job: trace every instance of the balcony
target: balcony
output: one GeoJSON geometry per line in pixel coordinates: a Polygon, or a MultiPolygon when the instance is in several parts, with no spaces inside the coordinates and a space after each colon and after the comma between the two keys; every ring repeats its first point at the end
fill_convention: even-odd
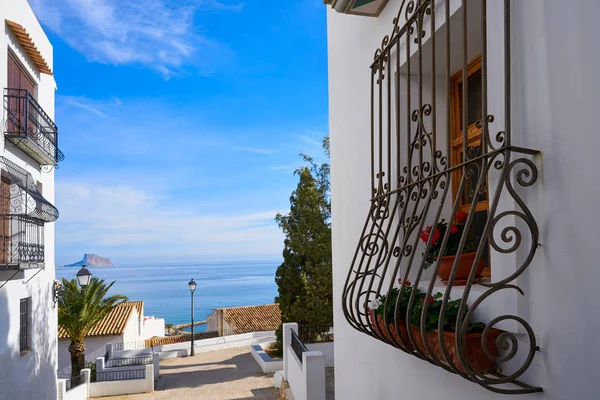
{"type": "Polygon", "coordinates": [[[5,111],[4,128],[5,137],[41,165],[47,165],[56,166],[59,162],[64,160],[64,155],[58,148],[58,128],[51,119],[28,91],[23,89],[4,88],[4,107],[5,111]]]}
{"type": "Polygon", "coordinates": [[[12,215],[8,216],[0,216],[0,269],[15,270],[22,270],[36,268],[43,268],[45,259],[44,256],[44,222],[34,218],[18,215],[12,215]]]}

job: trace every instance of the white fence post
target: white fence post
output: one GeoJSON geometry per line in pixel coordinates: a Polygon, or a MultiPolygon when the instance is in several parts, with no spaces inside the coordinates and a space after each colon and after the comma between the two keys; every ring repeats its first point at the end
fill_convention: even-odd
{"type": "Polygon", "coordinates": [[[148,393],[152,393],[154,390],[154,366],[152,365],[146,365],[145,368],[145,375],[146,373],[145,381],[146,385],[145,386],[145,392],[148,393]]]}
{"type": "Polygon", "coordinates": [[[287,357],[287,350],[290,345],[291,347],[291,331],[298,332],[298,323],[283,323],[283,347],[284,363],[283,361],[284,367],[284,379],[288,380],[288,367],[289,357],[287,357]]]}
{"type": "Polygon", "coordinates": [[[81,370],[81,375],[83,375],[83,379],[86,390],[86,399],[89,398],[90,393],[91,373],[91,369],[87,368],[81,370]]]}
{"type": "Polygon", "coordinates": [[[66,394],[66,379],[58,379],[57,382],[57,398],[58,400],[62,400],[65,398],[66,394]]]}
{"type": "Polygon", "coordinates": [[[319,351],[309,351],[303,353],[303,364],[304,380],[306,387],[306,398],[312,400],[326,400],[325,367],[325,356],[319,351]]]}
{"type": "Polygon", "coordinates": [[[105,368],[105,360],[104,356],[100,357],[97,357],[96,360],[96,372],[103,372],[105,368]]]}

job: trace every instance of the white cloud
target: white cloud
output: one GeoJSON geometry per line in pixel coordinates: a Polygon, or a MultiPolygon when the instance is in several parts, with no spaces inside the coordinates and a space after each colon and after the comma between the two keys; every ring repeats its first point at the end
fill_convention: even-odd
{"type": "Polygon", "coordinates": [[[210,73],[210,60],[218,57],[203,57],[208,51],[212,54],[221,54],[229,52],[223,46],[199,34],[193,23],[194,13],[199,9],[209,8],[226,11],[240,11],[244,4],[235,4],[231,5],[212,0],[197,2],[189,0],[32,0],[31,4],[41,22],[51,30],[58,34],[74,48],[86,56],[89,60],[117,65],[134,63],[143,64],[159,71],[166,77],[181,72],[184,64],[195,65],[206,73],[210,73]]]}
{"type": "Polygon", "coordinates": [[[91,186],[87,183],[70,181],[56,183],[57,205],[62,212],[56,226],[58,253],[77,254],[93,249],[100,249],[109,257],[130,257],[138,253],[139,259],[151,260],[155,257],[201,257],[212,256],[217,258],[237,256],[268,255],[274,258],[279,256],[283,243],[283,236],[273,219],[279,210],[240,210],[227,214],[207,214],[184,202],[155,196],[141,189],[126,185],[106,186],[91,186]]]}

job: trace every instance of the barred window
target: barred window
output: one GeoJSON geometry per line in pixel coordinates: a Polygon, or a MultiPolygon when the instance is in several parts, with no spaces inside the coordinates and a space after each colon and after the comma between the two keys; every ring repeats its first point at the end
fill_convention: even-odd
{"type": "Polygon", "coordinates": [[[20,299],[20,351],[25,352],[31,350],[30,333],[31,309],[31,298],[20,299]]]}

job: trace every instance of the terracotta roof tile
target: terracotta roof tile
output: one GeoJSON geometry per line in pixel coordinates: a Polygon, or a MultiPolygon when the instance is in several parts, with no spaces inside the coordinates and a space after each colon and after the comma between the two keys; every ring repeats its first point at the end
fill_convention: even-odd
{"type": "Polygon", "coordinates": [[[265,331],[272,331],[277,329],[281,323],[281,311],[278,304],[269,304],[265,305],[249,306],[227,308],[221,308],[216,310],[223,312],[223,317],[229,326],[234,330],[234,334],[265,331]]]}
{"type": "Polygon", "coordinates": [[[52,72],[48,64],[34,43],[29,34],[23,26],[13,21],[6,20],[7,25],[9,26],[28,55],[32,60],[35,64],[39,71],[46,74],[52,75],[52,72]]]}
{"type": "MultiPolygon", "coordinates": [[[[91,330],[87,337],[94,336],[105,336],[120,335],[124,333],[128,322],[134,310],[143,308],[143,301],[136,301],[134,302],[123,302],[116,307],[91,330]]],[[[58,328],[59,340],[68,339],[66,331],[60,326],[58,328]]]]}
{"type": "MultiPolygon", "coordinates": [[[[191,333],[178,335],[170,336],[155,336],[151,338],[145,340],[145,347],[161,346],[165,345],[185,342],[189,342],[191,339],[191,333]]],[[[194,339],[199,340],[218,337],[218,332],[213,331],[211,332],[200,332],[194,334],[194,339]]]]}

